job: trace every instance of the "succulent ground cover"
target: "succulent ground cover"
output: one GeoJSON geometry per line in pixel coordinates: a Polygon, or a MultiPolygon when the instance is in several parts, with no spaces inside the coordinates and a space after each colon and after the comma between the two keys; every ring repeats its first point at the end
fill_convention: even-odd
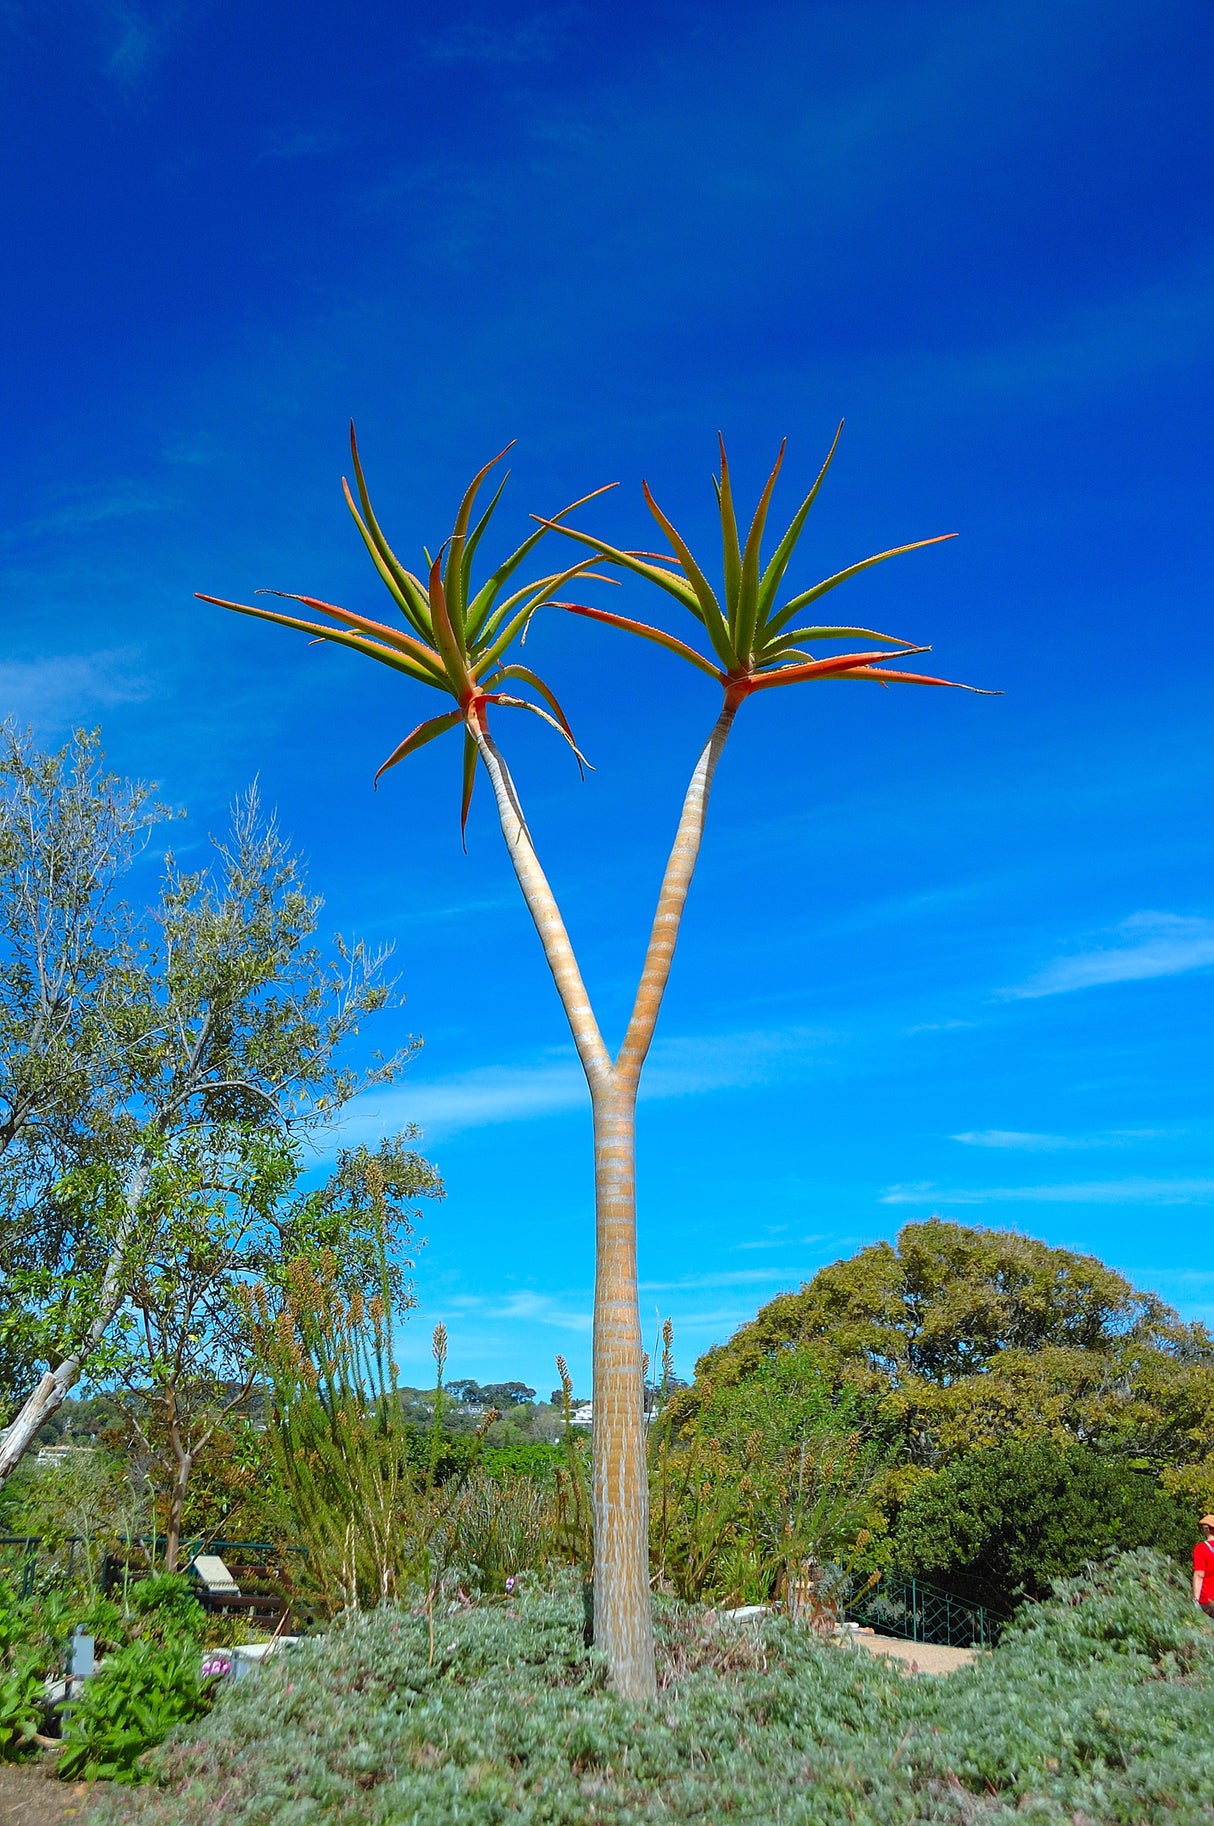
{"type": "Polygon", "coordinates": [[[1053,1601],[1026,1610],[997,1650],[947,1680],[907,1677],[879,1659],[827,1645],[779,1618],[744,1626],[682,1606],[658,1605],[660,1688],[656,1705],[633,1708],[608,1691],[603,1660],[583,1647],[583,1607],[576,1591],[537,1592],[435,1619],[432,1655],[428,1619],[400,1607],[357,1615],[225,1695],[209,1718],[153,1754],[154,1785],[101,1798],[90,1816],[95,1826],[158,1826],[219,1817],[235,1826],[486,1826],[499,1821],[538,1826],[727,1820],[782,1826],[1000,1821],[1137,1825],[1148,1820],[1195,1826],[1214,1817],[1214,1634],[1161,1558],[1141,1551],[1061,1586],[1053,1601]]]}

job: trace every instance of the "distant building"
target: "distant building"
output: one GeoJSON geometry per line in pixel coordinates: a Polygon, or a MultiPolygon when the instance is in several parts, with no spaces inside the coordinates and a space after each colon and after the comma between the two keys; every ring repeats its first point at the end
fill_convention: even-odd
{"type": "Polygon", "coordinates": [[[73,1456],[91,1453],[95,1448],[91,1446],[59,1443],[40,1447],[36,1453],[35,1464],[42,1466],[61,1465],[73,1456]]]}

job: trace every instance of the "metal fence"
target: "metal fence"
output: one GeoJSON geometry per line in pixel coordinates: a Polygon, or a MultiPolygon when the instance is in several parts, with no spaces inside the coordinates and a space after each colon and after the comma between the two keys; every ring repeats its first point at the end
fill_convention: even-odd
{"type": "Polygon", "coordinates": [[[878,1584],[845,1605],[847,1620],[872,1628],[879,1633],[922,1643],[961,1647],[994,1647],[1011,1615],[959,1597],[916,1578],[886,1572],[878,1584]]]}
{"type": "MultiPolygon", "coordinates": [[[[133,1570],[140,1559],[153,1571],[163,1554],[165,1537],[134,1537],[128,1541],[102,1540],[81,1536],[60,1537],[51,1543],[35,1536],[0,1535],[0,1573],[8,1578],[21,1598],[28,1598],[34,1593],[40,1557],[56,1562],[71,1579],[84,1549],[93,1549],[97,1556],[96,1565],[108,1574],[108,1562],[122,1558],[133,1570]]],[[[207,1551],[234,1559],[261,1560],[280,1554],[304,1554],[303,1548],[290,1544],[230,1540],[199,1536],[180,1542],[178,1569],[185,1571],[196,1554],[207,1551]]]]}

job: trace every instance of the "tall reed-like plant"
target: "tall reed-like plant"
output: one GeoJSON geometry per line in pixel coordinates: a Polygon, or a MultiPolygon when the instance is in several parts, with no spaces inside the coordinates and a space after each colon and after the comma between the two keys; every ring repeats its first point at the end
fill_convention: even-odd
{"type": "Polygon", "coordinates": [[[277,1471],[308,1559],[310,1582],[347,1607],[383,1601],[397,1596],[412,1581],[432,1582],[438,1542],[450,1532],[450,1510],[459,1486],[439,1484],[447,1336],[442,1324],[435,1327],[432,1344],[436,1368],[435,1408],[426,1449],[419,1460],[403,1415],[391,1334],[393,1306],[382,1179],[376,1160],[366,1166],[367,1189],[372,1202],[377,1284],[369,1295],[360,1287],[344,1288],[337,1258],[330,1249],[292,1261],[280,1289],[255,1288],[251,1296],[251,1335],[271,1390],[271,1428],[277,1471]]]}

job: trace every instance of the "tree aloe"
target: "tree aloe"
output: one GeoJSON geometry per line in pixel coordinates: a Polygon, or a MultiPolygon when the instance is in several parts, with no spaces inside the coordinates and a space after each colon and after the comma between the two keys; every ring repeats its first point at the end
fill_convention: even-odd
{"type": "Polygon", "coordinates": [[[916,545],[877,554],[776,606],[783,577],[836,447],[765,568],[760,544],[783,450],[767,483],[744,545],[740,542],[723,444],[717,492],[724,546],[724,601],[719,600],[692,554],[645,488],[646,501],[675,549],[673,557],[622,550],[567,524],[569,509],[548,520],[472,592],[471,562],[502,489],[473,526],[474,499],[492,464],[479,472],[463,498],[445,556],[429,562],[427,583],[404,568],[388,545],[372,509],[352,433],[351,444],[359,502],[344,484],[348,504],[377,569],[411,632],[405,633],[314,599],[296,597],[340,627],[208,596],[203,599],[352,647],[452,697],[456,707],[419,725],[396,748],[379,773],[447,729],[464,728],[463,820],[466,816],[478,755],[489,776],[507,849],[555,980],[590,1091],[595,1134],[596,1274],[594,1309],[594,1603],[596,1639],[608,1655],[613,1685],[626,1699],[645,1700],[656,1690],[649,1591],[643,1356],[637,1296],[635,1202],[635,1109],[641,1072],[653,1035],[701,842],[712,778],[738,708],[745,697],[768,686],[831,678],[946,685],[952,682],[889,669],[881,661],[927,650],[868,629],[789,626],[799,611],[857,573],[916,545]],[[514,781],[489,729],[488,706],[499,704],[533,709],[573,739],[554,694],[535,674],[505,657],[538,609],[549,604],[637,633],[674,652],[723,684],[724,704],[692,774],[663,881],[631,1017],[618,1055],[605,1045],[560,912],[535,851],[514,781]],[[708,636],[712,659],[665,630],[614,613],[560,600],[558,591],[602,561],[646,577],[690,610],[708,636]],[[544,531],[579,540],[591,557],[501,595],[544,531]],[[878,649],[815,659],[804,643],[860,638],[878,649]],[[513,679],[531,687],[547,710],[500,690],[513,679]]]}

